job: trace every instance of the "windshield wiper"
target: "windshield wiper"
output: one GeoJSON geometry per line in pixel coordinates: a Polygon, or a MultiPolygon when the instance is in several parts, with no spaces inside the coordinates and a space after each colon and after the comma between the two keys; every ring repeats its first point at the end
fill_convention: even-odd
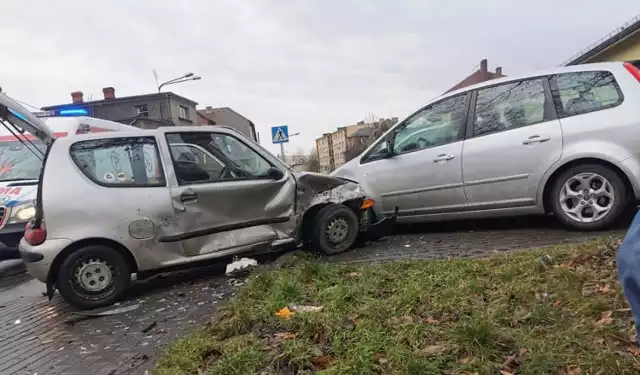
{"type": "Polygon", "coordinates": [[[26,181],[35,181],[36,185],[38,180],[38,178],[37,177],[35,178],[18,178],[4,179],[0,179],[0,182],[9,182],[26,181]]]}

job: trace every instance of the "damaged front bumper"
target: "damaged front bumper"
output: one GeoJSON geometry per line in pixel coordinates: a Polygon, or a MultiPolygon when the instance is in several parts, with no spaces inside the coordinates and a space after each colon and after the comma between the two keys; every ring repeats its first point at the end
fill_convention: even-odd
{"type": "Polygon", "coordinates": [[[376,220],[375,214],[374,214],[372,209],[368,209],[362,213],[362,216],[360,222],[360,232],[365,235],[366,238],[371,239],[378,239],[392,234],[393,229],[396,223],[398,210],[396,206],[392,215],[383,217],[382,219],[376,220]]]}

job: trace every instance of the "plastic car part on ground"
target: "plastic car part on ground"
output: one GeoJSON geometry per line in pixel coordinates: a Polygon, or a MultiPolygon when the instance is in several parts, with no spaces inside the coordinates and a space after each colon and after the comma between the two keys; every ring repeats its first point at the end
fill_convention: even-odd
{"type": "Polygon", "coordinates": [[[277,311],[275,315],[279,317],[284,319],[288,319],[297,313],[314,313],[319,312],[323,310],[323,306],[303,305],[290,305],[292,306],[287,306],[277,311]]]}

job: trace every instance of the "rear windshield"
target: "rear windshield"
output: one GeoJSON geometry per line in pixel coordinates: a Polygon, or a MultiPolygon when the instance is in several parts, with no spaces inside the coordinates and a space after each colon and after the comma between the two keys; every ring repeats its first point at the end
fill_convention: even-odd
{"type": "Polygon", "coordinates": [[[0,142],[0,182],[4,182],[26,180],[38,180],[40,171],[42,166],[42,160],[45,150],[44,144],[38,140],[25,141],[25,145],[17,140],[0,142]]]}

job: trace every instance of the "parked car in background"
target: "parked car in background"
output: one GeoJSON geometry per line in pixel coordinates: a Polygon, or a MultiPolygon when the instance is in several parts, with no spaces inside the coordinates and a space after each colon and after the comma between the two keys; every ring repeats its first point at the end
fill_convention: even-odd
{"type": "Polygon", "coordinates": [[[133,272],[140,276],[215,259],[227,261],[229,257],[297,247],[304,243],[328,255],[348,250],[360,236],[387,230],[394,219],[368,222],[367,211],[375,202],[364,195],[360,184],[345,179],[312,173],[294,173],[275,156],[234,130],[219,126],[162,127],[157,129],[99,133],[60,138],[44,123],[27,112],[10,99],[0,94],[0,118],[37,136],[46,147],[36,203],[36,215],[27,225],[19,247],[29,273],[46,284],[50,296],[56,287],[67,301],[84,309],[113,303],[127,291],[133,272]]]}
{"type": "Polygon", "coordinates": [[[507,77],[464,88],[437,98],[390,130],[359,156],[335,171],[331,175],[357,180],[377,203],[373,211],[376,216],[383,216],[398,207],[398,222],[410,222],[532,214],[551,212],[567,227],[584,230],[601,230],[615,222],[631,201],[640,199],[640,69],[629,63],[601,63],[558,68],[522,77],[507,77]]]}

